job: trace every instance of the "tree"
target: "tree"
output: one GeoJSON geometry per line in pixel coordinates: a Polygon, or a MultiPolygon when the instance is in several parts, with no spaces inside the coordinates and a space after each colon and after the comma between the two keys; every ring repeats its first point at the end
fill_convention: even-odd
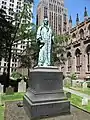
{"type": "MultiPolygon", "coordinates": [[[[0,41],[1,39],[0,44],[1,48],[0,46],[0,52],[1,50],[0,56],[6,58],[8,62],[8,67],[9,65],[9,58],[11,57],[9,53],[10,53],[12,42],[13,38],[12,40],[12,36],[15,35],[13,33],[15,32],[15,28],[13,24],[12,23],[12,18],[8,16],[7,16],[6,12],[2,9],[0,9],[0,41]]],[[[9,75],[10,70],[7,70],[8,72],[9,75]]],[[[6,87],[8,83],[8,79],[6,85],[6,87]]],[[[8,75],[7,76],[8,78],[8,75]]]]}
{"type": "Polygon", "coordinates": [[[12,54],[12,46],[19,41],[24,40],[28,38],[29,39],[31,34],[29,34],[30,32],[27,33],[26,31],[28,28],[28,31],[30,31],[32,24],[30,22],[32,16],[31,7],[31,3],[27,2],[28,3],[24,3],[21,13],[17,14],[16,12],[15,15],[14,19],[12,18],[8,19],[7,15],[4,11],[3,9],[3,12],[0,12],[0,23],[3,23],[0,26],[0,33],[2,33],[1,40],[3,41],[0,43],[2,47],[1,50],[5,51],[4,52],[4,54],[8,54],[5,56],[9,59],[7,59],[8,63],[7,74],[7,84],[9,83],[10,73],[10,66],[12,54]],[[28,19],[28,23],[26,20],[25,23],[22,21],[27,19],[26,18],[28,19]],[[4,28],[3,30],[1,29],[4,28]]]}
{"type": "Polygon", "coordinates": [[[69,37],[68,35],[55,35],[55,37],[53,47],[53,61],[55,65],[65,64],[66,59],[65,55],[66,51],[66,47],[64,43],[68,41],[69,37]]]}
{"type": "Polygon", "coordinates": [[[38,47],[36,41],[35,42],[33,41],[34,42],[30,45],[29,46],[27,45],[25,50],[24,51],[20,56],[19,58],[20,58],[21,67],[30,68],[34,67],[37,63],[38,51],[38,47]]]}
{"type": "Polygon", "coordinates": [[[16,80],[21,78],[23,76],[21,74],[17,72],[13,72],[11,75],[11,78],[16,80]]]}
{"type": "Polygon", "coordinates": [[[39,47],[36,41],[36,33],[37,29],[35,25],[35,28],[31,30],[31,33],[34,33],[30,36],[32,36],[30,40],[31,41],[27,41],[27,45],[26,48],[20,56],[19,58],[20,60],[21,66],[19,67],[23,67],[28,69],[28,76],[29,74],[29,69],[32,68],[37,65],[37,60],[39,51],[39,47]]]}
{"type": "Polygon", "coordinates": [[[3,57],[7,55],[8,48],[10,43],[9,42],[10,38],[11,40],[11,35],[14,29],[14,28],[11,22],[11,17],[7,16],[6,12],[2,9],[0,9],[0,56],[3,57]]]}

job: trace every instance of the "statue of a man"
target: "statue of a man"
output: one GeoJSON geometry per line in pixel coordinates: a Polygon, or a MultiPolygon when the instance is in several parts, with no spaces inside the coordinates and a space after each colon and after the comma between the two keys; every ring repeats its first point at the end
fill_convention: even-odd
{"type": "Polygon", "coordinates": [[[43,21],[43,24],[38,28],[37,35],[37,41],[39,44],[40,49],[39,53],[38,62],[38,66],[44,66],[44,67],[52,65],[51,64],[51,60],[52,48],[52,44],[54,40],[54,37],[51,29],[49,25],[48,19],[46,17],[43,21]]]}

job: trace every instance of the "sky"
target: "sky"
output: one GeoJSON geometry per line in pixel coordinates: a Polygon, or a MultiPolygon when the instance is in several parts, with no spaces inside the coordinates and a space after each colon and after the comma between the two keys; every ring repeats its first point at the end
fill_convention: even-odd
{"type": "MultiPolygon", "coordinates": [[[[73,26],[75,26],[76,22],[76,16],[77,12],[79,15],[79,20],[82,21],[84,20],[84,16],[83,18],[84,14],[84,9],[86,5],[86,7],[88,12],[88,16],[90,16],[90,0],[64,0],[65,8],[69,9],[68,10],[68,18],[71,14],[72,18],[73,26]]],[[[39,2],[39,0],[34,0],[34,10],[33,14],[34,16],[34,20],[33,20],[35,24],[36,18],[36,9],[39,2]]]]}

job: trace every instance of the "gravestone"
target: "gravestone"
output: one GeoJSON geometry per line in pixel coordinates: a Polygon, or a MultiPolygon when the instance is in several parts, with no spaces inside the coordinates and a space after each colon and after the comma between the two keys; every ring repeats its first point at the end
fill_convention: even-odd
{"type": "Polygon", "coordinates": [[[10,86],[6,88],[6,95],[9,95],[14,94],[14,88],[10,86]]]}
{"type": "Polygon", "coordinates": [[[0,105],[2,105],[2,98],[3,90],[3,86],[0,82],[0,105]]]}
{"type": "Polygon", "coordinates": [[[3,91],[3,86],[0,82],[0,92],[2,95],[3,91]]]}
{"type": "Polygon", "coordinates": [[[84,82],[83,85],[84,90],[86,87],[87,89],[87,84],[88,86],[87,82],[84,82]]]}
{"type": "Polygon", "coordinates": [[[35,67],[34,69],[30,70],[29,79],[28,83],[29,87],[24,97],[23,104],[24,102],[24,107],[27,114],[30,118],[31,119],[43,117],[48,116],[55,116],[65,114],[70,114],[70,102],[66,97],[63,90],[63,73],[59,71],[59,68],[57,67],[52,66],[48,66],[46,67],[35,67]]]}
{"type": "Polygon", "coordinates": [[[69,92],[67,92],[66,95],[67,98],[71,98],[71,93],[69,92]]]}
{"type": "Polygon", "coordinates": [[[88,98],[84,97],[82,100],[82,105],[88,105],[88,98]]]}
{"type": "Polygon", "coordinates": [[[76,84],[76,80],[72,80],[72,87],[76,87],[77,85],[76,84]]]}
{"type": "Polygon", "coordinates": [[[26,92],[26,82],[23,81],[25,80],[21,80],[18,84],[18,92],[26,92]]]}

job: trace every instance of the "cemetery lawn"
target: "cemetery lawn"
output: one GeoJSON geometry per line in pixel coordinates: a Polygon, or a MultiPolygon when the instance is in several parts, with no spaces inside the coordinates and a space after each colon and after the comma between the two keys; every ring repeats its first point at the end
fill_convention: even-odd
{"type": "Polygon", "coordinates": [[[8,101],[12,101],[23,100],[24,93],[15,93],[11,95],[9,95],[3,94],[2,97],[2,101],[4,102],[8,101]]]}
{"type": "Polygon", "coordinates": [[[85,89],[78,87],[71,87],[69,88],[80,92],[85,94],[90,95],[90,88],[85,88],[85,89]]]}
{"type": "Polygon", "coordinates": [[[76,96],[78,95],[71,94],[71,98],[69,98],[69,99],[71,103],[72,104],[76,106],[89,112],[90,112],[90,100],[87,106],[82,106],[82,97],[76,96]]]}
{"type": "Polygon", "coordinates": [[[2,106],[0,106],[0,120],[4,120],[4,107],[2,106]]]}
{"type": "MultiPolygon", "coordinates": [[[[23,100],[24,93],[15,93],[11,95],[9,95],[3,94],[1,100],[2,100],[2,104],[3,104],[7,101],[16,101],[23,100]]],[[[0,106],[0,120],[4,120],[4,114],[5,106],[0,106]]]]}

